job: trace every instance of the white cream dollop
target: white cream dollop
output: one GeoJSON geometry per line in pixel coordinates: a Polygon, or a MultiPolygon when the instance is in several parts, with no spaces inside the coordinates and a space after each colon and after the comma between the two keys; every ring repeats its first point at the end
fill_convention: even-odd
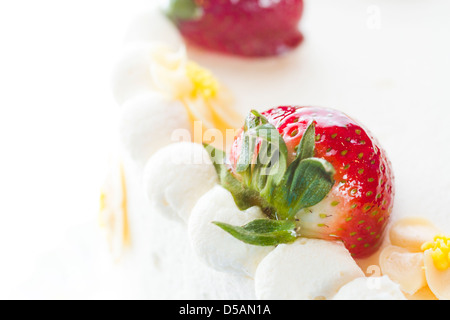
{"type": "Polygon", "coordinates": [[[147,196],[153,205],[162,213],[171,218],[179,218],[187,222],[191,212],[198,199],[219,183],[218,177],[209,155],[203,146],[199,144],[187,142],[181,142],[172,144],[161,149],[154,154],[146,164],[144,176],[144,183],[147,196]]]}
{"type": "Polygon", "coordinates": [[[407,300],[400,289],[399,285],[395,283],[387,276],[375,277],[366,277],[358,278],[344,285],[333,298],[333,300],[407,300]]]}
{"type": "Polygon", "coordinates": [[[363,273],[342,243],[333,241],[314,239],[300,238],[293,243],[279,245],[261,261],[257,269],[255,277],[255,287],[257,299],[295,299],[300,300],[331,299],[343,285],[359,277],[364,277],[363,273]]]}
{"type": "Polygon", "coordinates": [[[188,230],[191,243],[194,250],[201,259],[209,266],[219,271],[244,275],[253,276],[256,269],[259,263],[269,252],[273,250],[273,247],[256,246],[247,244],[235,238],[211,222],[215,221],[227,223],[233,225],[242,226],[256,219],[261,219],[266,217],[258,207],[253,207],[241,212],[236,205],[230,192],[225,189],[221,186],[217,185],[199,199],[192,211],[188,226],[188,230]]]}
{"type": "Polygon", "coordinates": [[[119,127],[120,137],[124,146],[133,160],[135,160],[139,165],[143,166],[152,155],[161,148],[166,146],[176,141],[181,135],[176,135],[177,132],[189,135],[192,129],[188,116],[181,102],[176,100],[172,100],[163,95],[156,93],[149,93],[147,94],[138,96],[133,99],[127,101],[123,107],[119,127]]]}
{"type": "Polygon", "coordinates": [[[192,85],[186,73],[186,65],[188,61],[184,45],[175,51],[165,45],[158,43],[134,43],[126,47],[113,72],[113,92],[117,102],[121,105],[130,99],[145,93],[156,92],[163,94],[172,99],[176,99],[181,95],[192,91],[192,85]]]}

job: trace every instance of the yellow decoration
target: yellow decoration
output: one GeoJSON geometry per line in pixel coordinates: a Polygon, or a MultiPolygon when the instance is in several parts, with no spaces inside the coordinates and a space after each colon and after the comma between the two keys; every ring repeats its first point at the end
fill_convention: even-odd
{"type": "Polygon", "coordinates": [[[438,270],[442,271],[447,270],[450,266],[450,238],[443,235],[438,235],[434,237],[433,241],[424,243],[422,246],[422,251],[431,250],[431,256],[433,260],[435,266],[438,270]]]}
{"type": "Polygon", "coordinates": [[[210,71],[199,66],[191,61],[186,64],[187,75],[191,82],[193,86],[191,93],[191,98],[196,99],[200,97],[206,100],[212,99],[216,97],[218,93],[219,89],[219,84],[210,71]]]}
{"type": "Polygon", "coordinates": [[[122,230],[122,237],[124,245],[126,246],[130,245],[130,235],[128,217],[128,206],[127,191],[125,175],[123,167],[121,164],[120,169],[121,180],[122,194],[122,204],[121,202],[122,214],[123,223],[122,230]]]}
{"type": "Polygon", "coordinates": [[[183,102],[193,126],[193,132],[194,136],[192,140],[197,143],[204,143],[212,144],[217,148],[222,149],[226,148],[236,134],[235,130],[241,126],[244,118],[232,108],[233,102],[232,96],[226,87],[222,86],[210,71],[202,67],[191,61],[187,61],[185,66],[186,70],[186,75],[191,85],[189,92],[180,92],[178,99],[183,102]]]}
{"type": "MultiPolygon", "coordinates": [[[[99,216],[100,226],[105,228],[107,232],[108,241],[111,248],[114,252],[117,243],[121,249],[127,247],[130,245],[131,241],[128,217],[128,205],[126,181],[123,167],[121,164],[119,170],[119,176],[115,171],[111,174],[116,177],[117,185],[110,180],[100,194],[99,216]],[[119,239],[118,243],[113,239],[119,239]]],[[[119,256],[121,252],[119,248],[119,256]]]]}

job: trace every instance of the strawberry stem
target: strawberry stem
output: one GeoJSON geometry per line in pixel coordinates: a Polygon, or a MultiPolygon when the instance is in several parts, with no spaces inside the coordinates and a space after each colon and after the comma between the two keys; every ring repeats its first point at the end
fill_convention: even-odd
{"type": "Polygon", "coordinates": [[[196,4],[194,0],[170,0],[167,6],[163,10],[167,17],[176,22],[180,20],[191,20],[199,18],[201,15],[202,10],[196,4]]]}

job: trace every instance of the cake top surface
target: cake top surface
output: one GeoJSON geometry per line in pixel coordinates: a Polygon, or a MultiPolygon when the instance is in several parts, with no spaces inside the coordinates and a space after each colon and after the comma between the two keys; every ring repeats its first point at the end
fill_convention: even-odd
{"type": "MultiPolygon", "coordinates": [[[[450,110],[446,107],[450,102],[447,92],[450,67],[447,61],[450,51],[439,30],[448,30],[448,20],[444,14],[449,10],[447,1],[435,1],[431,4],[419,3],[404,4],[375,2],[371,5],[349,0],[345,1],[345,11],[332,0],[318,0],[305,3],[301,27],[304,38],[300,46],[281,56],[259,59],[251,59],[215,53],[187,44],[185,54],[190,67],[189,85],[179,92],[194,102],[192,110],[200,110],[201,117],[209,99],[217,96],[217,85],[226,87],[234,98],[234,109],[242,119],[253,109],[262,111],[281,105],[297,105],[331,107],[345,112],[364,124],[379,140],[389,156],[395,173],[396,195],[392,221],[403,223],[403,218],[422,217],[430,220],[433,225],[408,221],[390,237],[396,248],[386,252],[387,257],[408,257],[408,263],[413,263],[417,254],[426,251],[425,262],[442,271],[448,270],[448,235],[450,231],[449,204],[450,170],[446,164],[450,131],[448,124],[450,110]],[[427,244],[418,249],[411,235],[432,234],[437,237],[428,240],[427,244]]],[[[125,46],[134,46],[141,42],[161,40],[170,47],[181,43],[179,35],[169,31],[159,32],[162,26],[154,18],[155,10],[148,4],[126,33],[125,46]]],[[[342,293],[341,297],[352,296],[363,284],[349,281],[349,285],[342,293]]],[[[79,252],[78,258],[70,257],[85,267],[86,252],[79,252]]],[[[382,282],[385,293],[398,294],[388,283],[382,282]]],[[[439,286],[442,279],[437,272],[428,276],[439,286]]],[[[47,265],[65,264],[61,261],[48,260],[47,265]]],[[[260,211],[247,213],[252,217],[259,217],[260,211]]],[[[174,110],[181,110],[182,106],[174,104],[174,110]]],[[[121,229],[125,239],[129,231],[121,229]]],[[[281,247],[277,254],[282,254],[286,247],[281,247]]],[[[85,279],[93,279],[92,275],[86,273],[85,279]]],[[[178,118],[179,123],[185,123],[185,119],[178,118]]],[[[117,186],[122,184],[118,175],[117,186]]],[[[127,194],[118,192],[119,198],[127,194]]],[[[165,75],[164,71],[158,79],[162,79],[165,75]]],[[[248,271],[254,267],[247,264],[248,271]]],[[[438,290],[445,293],[446,287],[438,290]]],[[[272,265],[268,264],[264,267],[270,269],[272,265]]]]}
{"type": "MultiPolygon", "coordinates": [[[[350,172],[336,174],[342,159],[337,162],[336,157],[326,158],[333,151],[340,151],[335,155],[345,157],[355,151],[355,163],[362,162],[366,152],[356,152],[356,148],[371,148],[374,155],[378,154],[384,147],[389,155],[394,152],[394,157],[390,156],[396,177],[397,188],[402,188],[401,194],[406,198],[406,194],[413,191],[417,195],[418,190],[417,185],[412,183],[407,187],[407,175],[412,179],[417,179],[417,175],[422,171],[417,171],[418,164],[409,160],[417,150],[417,145],[428,145],[435,143],[440,146],[443,140],[430,142],[426,136],[422,135],[422,131],[417,129],[420,124],[424,129],[423,118],[424,112],[414,99],[405,99],[402,93],[417,85],[417,79],[411,80],[408,74],[401,72],[391,72],[401,67],[403,60],[399,58],[407,53],[408,44],[404,44],[388,56],[378,48],[387,46],[385,41],[389,41],[391,35],[396,32],[401,33],[402,29],[393,22],[388,21],[386,26],[381,27],[382,21],[378,7],[371,7],[367,11],[367,22],[364,28],[351,28],[344,30],[350,34],[340,37],[341,43],[337,45],[336,40],[322,43],[318,40],[326,40],[323,34],[317,34],[310,32],[311,39],[306,38],[301,46],[279,56],[274,56],[266,58],[246,58],[229,55],[218,54],[205,49],[201,49],[193,45],[194,41],[183,32],[184,25],[178,27],[188,41],[184,41],[173,27],[165,28],[166,34],[161,35],[151,31],[158,23],[153,20],[153,26],[143,24],[138,21],[130,30],[127,46],[133,47],[141,43],[155,43],[161,41],[167,41],[175,48],[187,48],[186,52],[187,60],[191,59],[201,63],[202,67],[189,68],[189,64],[179,70],[190,76],[194,70],[194,77],[187,77],[194,89],[188,89],[190,98],[201,97],[200,104],[205,107],[197,110],[193,117],[188,102],[184,98],[172,93],[171,97],[180,100],[187,110],[191,120],[202,120],[207,119],[209,113],[215,114],[215,119],[222,119],[223,114],[216,114],[217,107],[208,103],[209,99],[214,98],[221,89],[227,87],[235,98],[232,104],[230,99],[222,106],[231,110],[235,110],[243,116],[252,110],[243,130],[244,137],[248,138],[251,134],[246,136],[246,129],[259,131],[259,126],[249,128],[249,124],[255,122],[253,115],[260,119],[260,126],[275,125],[286,144],[287,152],[285,156],[288,161],[284,165],[289,165],[297,161],[292,159],[303,153],[301,149],[296,153],[288,150],[292,148],[301,147],[311,125],[306,128],[307,120],[301,129],[297,128],[295,132],[301,131],[305,135],[299,141],[293,142],[294,132],[288,132],[290,127],[286,124],[293,125],[288,118],[292,116],[285,112],[281,120],[270,120],[272,116],[270,112],[261,114],[255,110],[264,111],[279,106],[311,106],[313,124],[321,133],[317,135],[313,134],[317,151],[313,150],[312,155],[323,153],[320,158],[330,160],[336,168],[330,171],[334,177],[341,175],[340,184],[348,182],[350,172]],[[367,127],[371,128],[371,132],[382,142],[382,147],[375,142],[366,145],[367,141],[371,141],[371,135],[350,120],[341,126],[346,132],[343,137],[339,132],[339,125],[330,130],[337,130],[334,134],[330,133],[330,139],[335,139],[339,134],[339,139],[348,138],[338,147],[330,147],[331,140],[327,141],[322,152],[320,143],[326,135],[324,130],[328,125],[326,121],[322,121],[318,115],[325,109],[315,108],[321,106],[327,106],[342,110],[346,113],[359,120],[367,127]],[[364,140],[353,139],[346,130],[356,125],[355,129],[352,134],[368,136],[364,140]],[[344,142],[354,140],[363,146],[353,146],[350,153],[344,142]],[[399,184],[397,170],[403,171],[403,182],[399,184]],[[351,45],[347,42],[349,38],[353,40],[359,40],[351,45]],[[369,52],[374,63],[368,63],[369,52]],[[395,152],[401,151],[395,161],[395,152]],[[375,48],[372,42],[375,42],[378,50],[373,51],[375,48]],[[329,49],[331,45],[337,46],[334,50],[329,49]],[[205,73],[205,66],[210,72],[205,73]],[[223,85],[219,86],[218,78],[223,85]],[[385,28],[390,32],[385,34],[385,28]],[[346,103],[345,107],[339,104],[346,103]],[[411,177],[411,172],[415,173],[411,177]]],[[[430,212],[430,207],[424,208],[424,202],[431,203],[432,199],[417,198],[418,202],[412,206],[410,201],[405,203],[404,200],[392,210],[392,198],[389,194],[393,193],[393,185],[390,162],[381,155],[381,161],[373,159],[357,171],[357,180],[362,177],[364,172],[368,173],[370,165],[377,163],[384,176],[365,179],[363,183],[376,181],[380,183],[380,188],[388,192],[383,194],[376,190],[365,190],[364,194],[368,197],[372,196],[379,200],[381,204],[370,213],[374,218],[374,224],[365,228],[366,237],[359,236],[353,238],[361,242],[356,241],[350,245],[352,237],[368,223],[367,218],[356,219],[350,223],[353,215],[337,219],[348,223],[344,226],[338,223],[336,230],[330,231],[329,236],[342,241],[347,244],[347,248],[352,254],[357,255],[355,249],[361,243],[364,247],[361,252],[375,247],[376,242],[370,243],[366,241],[370,235],[379,237],[384,229],[385,225],[377,226],[382,222],[386,224],[391,212],[393,221],[406,217],[421,216],[436,222],[442,219],[442,229],[448,228],[448,219],[446,214],[441,214],[442,211],[430,212]],[[354,230],[350,227],[349,236],[346,242],[345,237],[339,235],[354,221],[354,230]],[[381,211],[386,212],[380,217],[375,217],[381,211]],[[375,226],[379,227],[380,233],[375,232],[375,226]]],[[[292,241],[288,237],[278,243],[268,242],[268,231],[264,231],[262,235],[255,235],[253,230],[271,230],[279,235],[283,232],[293,232],[295,226],[270,223],[265,220],[263,225],[258,219],[242,227],[236,227],[210,220],[238,239],[249,244],[254,245],[261,241],[266,246],[292,241]]],[[[206,253],[206,258],[212,265],[221,269],[224,262],[220,259],[220,254],[213,259],[210,255],[214,250],[202,245],[202,238],[210,238],[210,247],[215,235],[202,229],[202,221],[193,217],[203,216],[197,212],[202,212],[200,204],[195,205],[192,214],[193,218],[188,214],[177,212],[189,224],[189,230],[194,230],[199,234],[190,236],[197,240],[196,245],[200,245],[201,255],[206,253]],[[197,221],[196,226],[191,221],[197,221]]],[[[294,216],[288,212],[282,213],[283,205],[277,200],[273,202],[273,193],[280,199],[276,188],[265,188],[260,189],[251,182],[249,186],[252,192],[257,191],[264,199],[260,201],[260,207],[266,215],[271,209],[275,209],[276,220],[288,220],[294,216]]],[[[434,267],[446,270],[447,258],[443,256],[447,251],[446,237],[438,236],[434,243],[429,243],[419,250],[432,260],[434,267]]],[[[321,232],[317,228],[334,226],[336,222],[331,220],[326,223],[318,223],[299,213],[296,220],[300,222],[295,231],[300,227],[300,233],[309,237],[321,237],[321,232]],[[309,221],[310,225],[301,224],[309,221]],[[313,232],[310,228],[314,225],[313,232]]],[[[219,168],[219,178],[223,186],[231,192],[240,210],[245,210],[249,208],[246,204],[239,206],[239,195],[229,188],[230,178],[224,185],[221,171],[219,168]]],[[[232,174],[238,176],[238,180],[245,183],[248,179],[238,165],[232,168],[232,174]]],[[[146,178],[149,183],[148,190],[157,190],[155,186],[156,176],[150,179],[153,174],[161,175],[150,167],[151,174],[146,178]]],[[[150,74],[156,85],[160,82],[158,78],[153,78],[158,65],[158,60],[155,67],[155,62],[150,62],[150,74]]],[[[328,215],[330,208],[321,207],[317,210],[328,211],[324,213],[318,212],[318,217],[324,219],[329,216],[337,216],[333,214],[328,215]]],[[[246,149],[244,141],[238,148],[236,159],[240,158],[246,149]]],[[[176,199],[175,192],[169,201],[166,194],[166,202],[175,208],[181,203],[170,203],[176,199]]],[[[239,260],[246,273],[253,275],[254,270],[248,269],[245,262],[239,260]]],[[[184,88],[172,81],[173,92],[181,92],[177,89],[184,88]]],[[[439,191],[446,192],[445,186],[437,187],[435,180],[432,187],[439,191]]],[[[330,201],[330,205],[335,207],[340,203],[348,202],[340,198],[340,201],[330,201]]],[[[360,207],[367,211],[372,209],[372,205],[362,203],[360,207]]],[[[152,157],[146,167],[159,166],[152,157]]],[[[313,206],[317,201],[306,206],[308,212],[314,212],[313,206]]],[[[156,154],[163,159],[169,154],[162,151],[156,154]]],[[[134,148],[135,140],[127,138],[127,143],[134,148]]],[[[295,125],[304,121],[299,114],[295,121],[295,125]]],[[[128,136],[135,130],[131,127],[125,131],[128,136]]],[[[148,150],[149,145],[143,149],[143,144],[136,144],[137,148],[148,150]]],[[[408,257],[407,250],[401,254],[402,259],[408,257]]],[[[119,72],[117,78],[122,80],[124,73],[119,72]]],[[[283,179],[273,178],[276,183],[282,183],[283,179]]],[[[319,201],[327,194],[326,200],[331,196],[324,192],[319,201]]],[[[129,105],[143,104],[144,99],[138,103],[133,102],[129,105]]],[[[409,234],[403,234],[401,238],[409,239],[409,234]]],[[[267,258],[262,260],[261,265],[271,260],[267,258]]],[[[349,165],[342,163],[343,169],[348,169],[349,165]]],[[[160,20],[161,25],[167,24],[167,20],[160,20]]],[[[149,17],[144,15],[141,19],[149,21],[149,17]]],[[[413,233],[420,233],[419,229],[413,228],[413,233]]],[[[210,210],[222,210],[218,207],[211,207],[210,210]]],[[[277,247],[273,252],[284,252],[277,247]]],[[[442,112],[440,107],[436,105],[436,111],[442,112]]],[[[119,90],[124,86],[119,80],[119,90]]],[[[357,181],[355,185],[362,186],[362,182],[357,181]]],[[[153,113],[149,113],[144,116],[150,118],[153,113]]],[[[429,130],[437,124],[429,124],[429,130]]],[[[288,196],[290,204],[293,200],[292,196],[288,196]]],[[[391,261],[393,256],[389,255],[386,259],[391,261]]],[[[168,186],[173,185],[177,182],[168,182],[168,186]]],[[[308,159],[301,157],[301,161],[310,161],[308,159]]],[[[164,185],[160,183],[159,188],[165,189],[164,185]]],[[[148,159],[150,155],[144,155],[144,160],[148,159]]],[[[172,163],[170,159],[166,158],[166,163],[172,163]]],[[[257,178],[250,172],[250,176],[254,179],[257,178]]],[[[233,156],[233,146],[229,155],[233,156]]],[[[150,198],[158,199],[154,196],[150,193],[150,198]]],[[[185,173],[190,164],[186,164],[185,173]]],[[[202,203],[202,196],[197,203],[202,203]]],[[[328,113],[334,115],[330,108],[328,113]]],[[[203,217],[209,216],[205,211],[203,217]]],[[[426,86],[426,83],[421,83],[420,86],[426,86]]],[[[256,199],[253,193],[252,202],[256,199]]],[[[124,93],[129,93],[129,87],[124,93]]],[[[339,122],[339,116],[334,120],[339,122]]],[[[310,110],[301,108],[297,110],[310,110]]],[[[139,116],[139,121],[144,123],[139,116]]],[[[159,171],[164,171],[162,166],[159,171]]],[[[151,13],[155,18],[155,12],[151,13]]],[[[432,178],[428,176],[430,183],[432,178]]],[[[410,254],[416,254],[415,250],[410,254]]],[[[358,206],[354,204],[353,209],[358,206]]],[[[253,260],[249,255],[248,259],[253,260]]],[[[157,149],[156,145],[151,145],[157,149]]],[[[176,145],[172,149],[177,149],[176,145]]],[[[228,151],[228,146],[224,149],[228,151]]],[[[255,257],[260,255],[255,253],[255,257]]],[[[289,167],[286,174],[290,171],[289,167]]],[[[207,199],[208,191],[205,196],[207,199]]]]}

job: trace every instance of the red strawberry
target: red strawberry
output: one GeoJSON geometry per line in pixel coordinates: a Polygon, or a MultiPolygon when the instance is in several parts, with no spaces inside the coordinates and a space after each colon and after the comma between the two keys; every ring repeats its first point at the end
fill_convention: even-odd
{"type": "Polygon", "coordinates": [[[303,0],[171,0],[171,4],[167,10],[167,15],[175,22],[183,36],[192,43],[215,51],[231,54],[246,56],[270,56],[282,54],[298,46],[304,38],[298,29],[298,25],[303,9],[303,0]]]}
{"type": "MultiPolygon", "coordinates": [[[[381,243],[381,238],[392,209],[394,194],[394,180],[390,163],[383,150],[367,130],[346,115],[336,110],[311,107],[296,107],[286,106],[272,109],[262,113],[266,120],[277,129],[287,148],[287,164],[291,165],[296,158],[298,147],[306,130],[312,122],[315,126],[315,158],[323,159],[334,167],[334,183],[326,196],[318,203],[310,207],[304,208],[294,216],[299,222],[301,236],[333,240],[341,239],[354,257],[364,257],[374,252],[381,243]]],[[[229,157],[234,175],[241,181],[241,174],[237,172],[238,161],[242,155],[244,136],[243,130],[236,137],[230,152],[229,157]]]]}

